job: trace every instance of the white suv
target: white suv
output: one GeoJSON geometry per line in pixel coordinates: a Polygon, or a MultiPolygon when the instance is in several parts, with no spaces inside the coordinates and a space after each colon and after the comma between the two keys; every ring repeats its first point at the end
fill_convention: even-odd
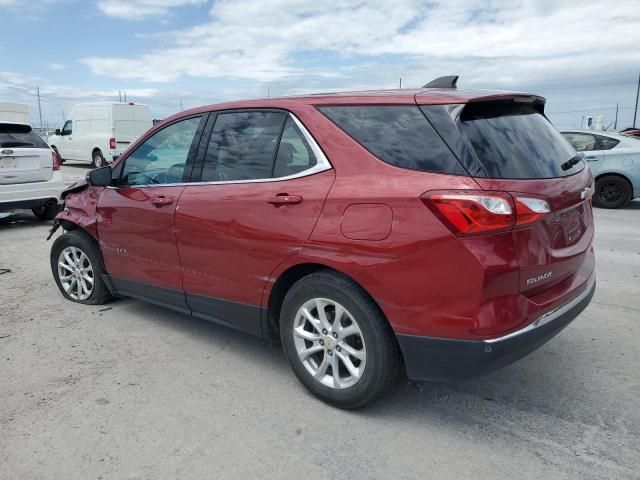
{"type": "Polygon", "coordinates": [[[60,168],[60,156],[26,123],[0,122],[0,213],[16,209],[31,209],[38,218],[45,219],[53,219],[59,210],[58,204],[61,193],[64,187],[63,177],[60,168]]]}

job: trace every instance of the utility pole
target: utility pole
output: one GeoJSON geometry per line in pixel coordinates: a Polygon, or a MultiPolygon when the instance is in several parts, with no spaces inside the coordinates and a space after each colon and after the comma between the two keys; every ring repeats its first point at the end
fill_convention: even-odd
{"type": "Polygon", "coordinates": [[[39,86],[37,86],[37,96],[39,113],[40,127],[42,130],[43,126],[42,116],[41,105],[40,94],[39,90],[39,86]]]}
{"type": "Polygon", "coordinates": [[[122,97],[120,89],[119,92],[119,102],[122,102],[122,97]]]}
{"type": "Polygon", "coordinates": [[[638,107],[638,98],[640,95],[640,74],[639,72],[638,78],[638,82],[637,89],[635,106],[633,124],[633,128],[637,127],[636,126],[636,119],[638,107]]]}
{"type": "Polygon", "coordinates": [[[127,95],[125,90],[124,92],[124,101],[126,104],[127,100],[127,95]]]}
{"type": "Polygon", "coordinates": [[[616,103],[616,109],[614,125],[614,130],[617,130],[618,114],[619,105],[620,104],[616,103]]]}
{"type": "Polygon", "coordinates": [[[180,102],[180,111],[183,111],[183,101],[181,97],[180,102]]]}
{"type": "Polygon", "coordinates": [[[402,79],[400,76],[399,83],[399,88],[402,89],[402,79]]]}

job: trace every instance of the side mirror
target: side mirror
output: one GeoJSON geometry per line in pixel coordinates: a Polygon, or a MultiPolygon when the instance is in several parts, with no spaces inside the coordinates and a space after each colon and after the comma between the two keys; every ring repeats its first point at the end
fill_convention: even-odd
{"type": "Polygon", "coordinates": [[[110,166],[105,166],[92,170],[86,174],[86,179],[88,184],[94,186],[108,186],[112,185],[112,170],[110,166]]]}
{"type": "Polygon", "coordinates": [[[55,128],[55,135],[56,135],[60,136],[61,134],[61,129],[57,128],[56,130],[55,128]]]}

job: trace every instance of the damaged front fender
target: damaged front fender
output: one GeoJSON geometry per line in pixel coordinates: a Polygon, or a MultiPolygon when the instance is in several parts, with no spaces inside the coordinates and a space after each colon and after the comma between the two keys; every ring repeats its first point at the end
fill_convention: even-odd
{"type": "Polygon", "coordinates": [[[54,225],[48,238],[50,238],[61,225],[66,230],[71,230],[79,228],[85,231],[98,241],[97,226],[98,217],[97,210],[98,201],[105,187],[96,187],[90,185],[84,180],[77,182],[63,192],[61,196],[64,201],[62,209],[55,218],[54,225]]]}

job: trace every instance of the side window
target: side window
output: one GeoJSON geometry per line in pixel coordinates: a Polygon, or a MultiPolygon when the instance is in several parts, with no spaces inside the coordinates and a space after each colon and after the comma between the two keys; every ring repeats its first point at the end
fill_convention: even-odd
{"type": "Polygon", "coordinates": [[[72,134],[72,122],[71,120],[67,120],[64,125],[61,133],[63,134],[61,135],[68,135],[72,134]]]}
{"type": "Polygon", "coordinates": [[[320,111],[365,148],[386,163],[403,168],[416,170],[460,174],[465,172],[456,158],[433,128],[417,106],[330,106],[328,107],[318,107],[320,111]]]}
{"type": "Polygon", "coordinates": [[[285,113],[273,112],[247,111],[249,112],[235,112],[218,114],[209,142],[202,173],[201,181],[228,181],[249,180],[271,178],[278,141],[285,119],[285,113]]]}
{"type": "Polygon", "coordinates": [[[562,133],[568,141],[569,141],[576,151],[580,152],[597,150],[598,148],[597,144],[593,135],[589,134],[573,133],[562,133]]]}
{"type": "Polygon", "coordinates": [[[308,169],[316,165],[317,160],[310,146],[302,133],[291,117],[288,116],[278,149],[273,177],[277,178],[292,175],[308,169]]]}
{"type": "Polygon", "coordinates": [[[610,150],[614,148],[620,141],[616,139],[599,135],[595,135],[596,138],[601,150],[610,150]]]}
{"type": "Polygon", "coordinates": [[[202,117],[192,117],[187,119],[174,123],[157,132],[140,145],[136,149],[125,161],[121,176],[121,185],[144,185],[178,183],[182,182],[187,158],[199,124],[202,117]]]}

